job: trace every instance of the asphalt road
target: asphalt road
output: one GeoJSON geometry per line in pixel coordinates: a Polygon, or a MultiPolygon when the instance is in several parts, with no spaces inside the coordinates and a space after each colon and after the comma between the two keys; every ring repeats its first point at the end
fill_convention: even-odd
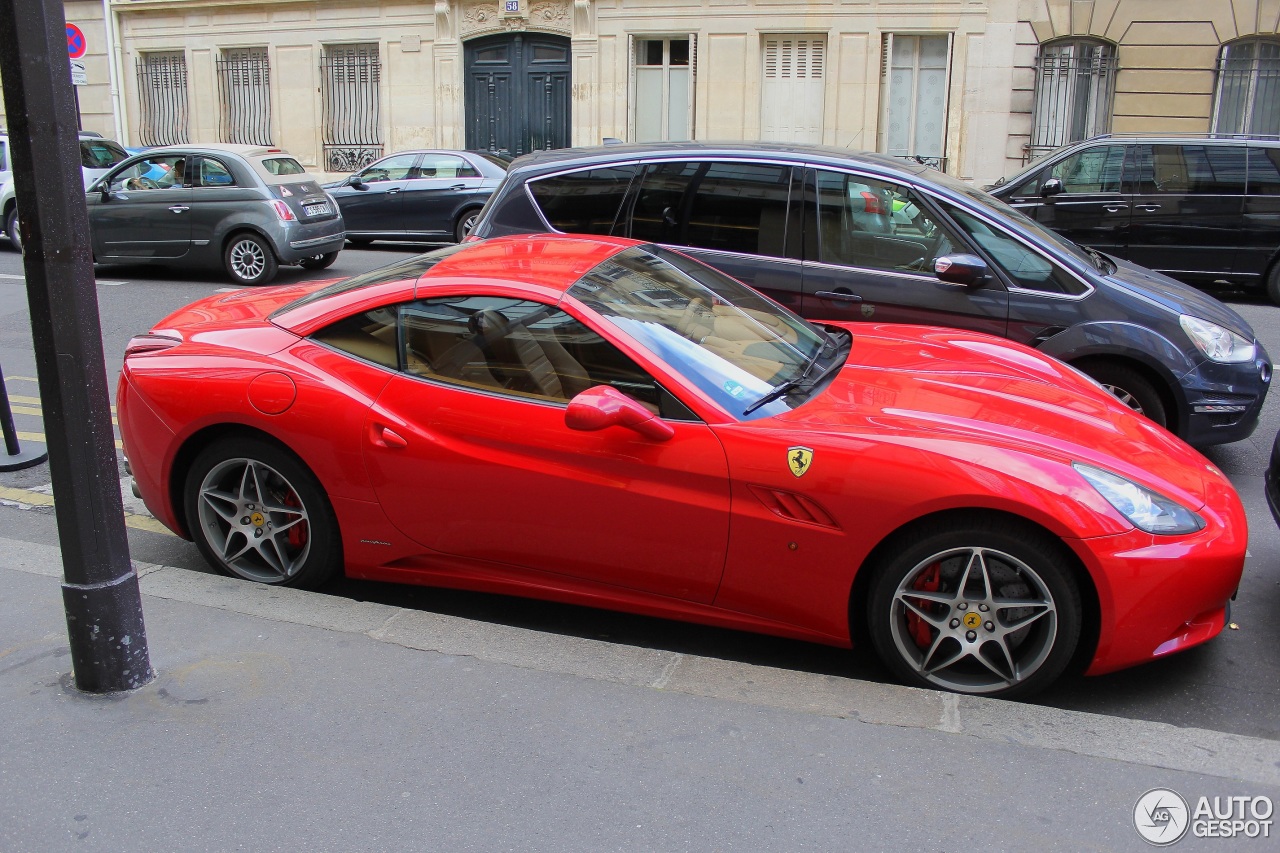
{"type": "MultiPolygon", "coordinates": [[[[1250,556],[1231,620],[1238,626],[1206,645],[1155,663],[1100,678],[1069,678],[1035,700],[1043,705],[1222,731],[1280,740],[1280,611],[1280,533],[1269,515],[1262,490],[1262,477],[1272,438],[1280,428],[1280,395],[1271,394],[1253,439],[1206,450],[1206,455],[1230,476],[1246,505],[1250,520],[1250,556]]],[[[824,674],[881,681],[889,678],[869,655],[750,634],[521,599],[408,586],[342,581],[326,591],[343,596],[574,636],[824,674]]],[[[113,389],[126,341],[174,309],[231,285],[217,272],[162,271],[145,268],[98,267],[98,294],[109,383],[113,389]]],[[[20,256],[0,248],[0,359],[20,432],[39,435],[43,431],[20,256]]],[[[38,498],[47,492],[50,480],[47,464],[21,471],[0,473],[0,529],[7,538],[56,545],[57,532],[51,508],[38,498]]],[[[133,558],[147,562],[210,571],[191,543],[147,529],[146,518],[130,518],[129,539],[133,558]]],[[[318,273],[283,267],[277,283],[347,276],[399,260],[424,249],[407,245],[378,244],[368,249],[343,251],[334,267],[318,273]]],[[[1280,308],[1242,293],[1221,293],[1254,327],[1273,357],[1280,357],[1280,308]]]]}

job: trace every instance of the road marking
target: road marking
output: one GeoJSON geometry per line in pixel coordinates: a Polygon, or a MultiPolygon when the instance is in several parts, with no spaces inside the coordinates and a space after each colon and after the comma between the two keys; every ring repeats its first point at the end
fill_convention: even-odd
{"type": "Polygon", "coordinates": [[[36,378],[32,377],[18,376],[9,376],[4,378],[6,382],[10,381],[14,381],[39,382],[36,378]]]}
{"type": "MultiPolygon", "coordinates": [[[[37,432],[28,432],[18,431],[16,434],[19,440],[26,441],[30,441],[47,444],[47,440],[45,434],[37,432]]],[[[123,450],[123,445],[121,440],[117,439],[114,442],[115,449],[123,450]]],[[[115,424],[114,418],[112,423],[115,424]]]]}
{"type": "MultiPolygon", "coordinates": [[[[33,411],[25,411],[24,414],[42,414],[41,408],[42,404],[40,398],[21,395],[9,395],[9,399],[12,404],[26,404],[37,408],[33,411]]],[[[112,405],[109,410],[114,414],[117,411],[116,406],[112,405]]],[[[18,412],[19,408],[15,406],[14,411],[18,412]]],[[[112,423],[116,423],[114,416],[112,423]]],[[[10,377],[13,378],[21,378],[19,377],[10,377]]]]}
{"type": "MultiPolygon", "coordinates": [[[[0,486],[0,501],[18,505],[17,509],[27,509],[35,507],[54,507],[54,496],[42,492],[12,487],[0,486]]],[[[170,536],[176,535],[153,517],[127,512],[123,513],[125,526],[170,536]]]]}
{"type": "Polygon", "coordinates": [[[243,287],[226,287],[222,288],[218,288],[215,292],[222,293],[233,292],[237,292],[248,289],[243,287]]]}
{"type": "MultiPolygon", "coordinates": [[[[96,284],[103,286],[118,286],[128,284],[128,281],[116,280],[96,280],[96,284]]],[[[25,275],[9,274],[4,274],[0,273],[0,279],[17,280],[25,282],[25,275]]]]}

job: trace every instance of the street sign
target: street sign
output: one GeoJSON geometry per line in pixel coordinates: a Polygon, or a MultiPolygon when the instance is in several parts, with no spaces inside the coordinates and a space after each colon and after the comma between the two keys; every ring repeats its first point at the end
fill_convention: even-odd
{"type": "Polygon", "coordinates": [[[87,76],[85,63],[81,60],[73,59],[70,62],[71,79],[74,86],[83,86],[87,85],[87,76]]]}
{"type": "Polygon", "coordinates": [[[84,56],[87,50],[87,41],[83,33],[78,26],[70,23],[66,23],[66,31],[69,57],[72,59],[79,59],[84,56]]]}

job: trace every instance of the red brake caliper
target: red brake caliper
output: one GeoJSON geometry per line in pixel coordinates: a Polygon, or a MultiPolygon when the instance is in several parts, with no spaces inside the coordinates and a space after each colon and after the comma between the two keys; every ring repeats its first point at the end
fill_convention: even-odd
{"type": "MultiPolygon", "coordinates": [[[[306,545],[308,533],[306,523],[295,525],[288,530],[287,534],[288,542],[292,548],[300,550],[306,545]]],[[[302,504],[293,491],[291,490],[284,496],[283,503],[285,506],[301,508],[302,504]]]]}
{"type": "MultiPolygon", "coordinates": [[[[908,611],[906,615],[909,631],[913,639],[921,649],[928,649],[933,642],[932,627],[916,613],[908,611]]],[[[924,570],[913,583],[912,588],[920,591],[931,592],[937,591],[940,586],[940,562],[936,562],[924,570]]],[[[924,610],[931,612],[935,609],[932,602],[917,600],[918,605],[924,610]]]]}

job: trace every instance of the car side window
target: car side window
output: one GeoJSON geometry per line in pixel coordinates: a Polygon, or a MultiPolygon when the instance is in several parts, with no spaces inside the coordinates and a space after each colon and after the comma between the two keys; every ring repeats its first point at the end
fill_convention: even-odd
{"type": "Polygon", "coordinates": [[[1280,147],[1249,147],[1247,164],[1248,168],[1248,194],[1253,195],[1280,195],[1280,147]]]}
{"type": "Polygon", "coordinates": [[[636,168],[633,164],[576,171],[531,181],[527,185],[544,218],[551,227],[561,232],[607,235],[612,234],[622,203],[636,168]]]}
{"type": "Polygon", "coordinates": [[[516,396],[564,403],[589,388],[599,385],[612,386],[658,412],[669,398],[646,371],[598,334],[562,310],[533,301],[491,296],[457,296],[418,301],[401,307],[405,370],[410,374],[454,384],[516,396]]]}
{"type": "Polygon", "coordinates": [[[1247,156],[1244,146],[1218,145],[1165,144],[1137,146],[1137,192],[1144,194],[1202,195],[1243,195],[1246,186],[1247,156]]]}
{"type": "Polygon", "coordinates": [[[1066,157],[1051,167],[1047,176],[1061,181],[1064,193],[1075,194],[1108,192],[1117,193],[1121,192],[1125,152],[1124,145],[1104,145],[1089,148],[1066,157]]]}
{"type": "Polygon", "coordinates": [[[397,315],[394,307],[376,309],[346,318],[313,333],[311,338],[368,361],[394,369],[399,368],[397,341],[397,315]]]}
{"type": "Polygon", "coordinates": [[[406,180],[410,177],[419,155],[415,154],[407,154],[389,157],[374,164],[359,173],[360,179],[366,183],[406,180]]]}
{"type": "MultiPolygon", "coordinates": [[[[816,170],[818,207],[816,259],[822,263],[896,271],[931,273],[934,258],[952,251],[952,242],[943,226],[935,220],[908,188],[856,174],[825,170],[816,170]]],[[[815,248],[810,240],[809,252],[811,258],[815,248]]]]}
{"type": "Polygon", "coordinates": [[[165,155],[145,158],[111,175],[108,186],[110,192],[127,192],[182,187],[185,181],[184,172],[186,158],[182,155],[165,155]]]}
{"type": "Polygon", "coordinates": [[[787,217],[792,167],[788,165],[711,161],[662,163],[648,166],[633,204],[630,217],[630,236],[642,240],[750,255],[785,257],[787,217]]]}
{"type": "Polygon", "coordinates": [[[212,158],[202,157],[197,161],[196,174],[193,181],[193,187],[229,187],[235,185],[235,180],[224,164],[212,158]]]}
{"type": "Polygon", "coordinates": [[[445,179],[475,177],[480,177],[479,171],[463,158],[452,155],[424,155],[422,161],[415,170],[414,177],[421,179],[441,178],[445,179]]]}
{"type": "Polygon", "coordinates": [[[1039,253],[983,220],[953,206],[947,206],[947,211],[960,227],[988,256],[993,263],[1005,272],[1017,287],[1040,292],[1067,295],[1078,295],[1087,292],[1087,287],[1075,277],[1039,253]]]}

